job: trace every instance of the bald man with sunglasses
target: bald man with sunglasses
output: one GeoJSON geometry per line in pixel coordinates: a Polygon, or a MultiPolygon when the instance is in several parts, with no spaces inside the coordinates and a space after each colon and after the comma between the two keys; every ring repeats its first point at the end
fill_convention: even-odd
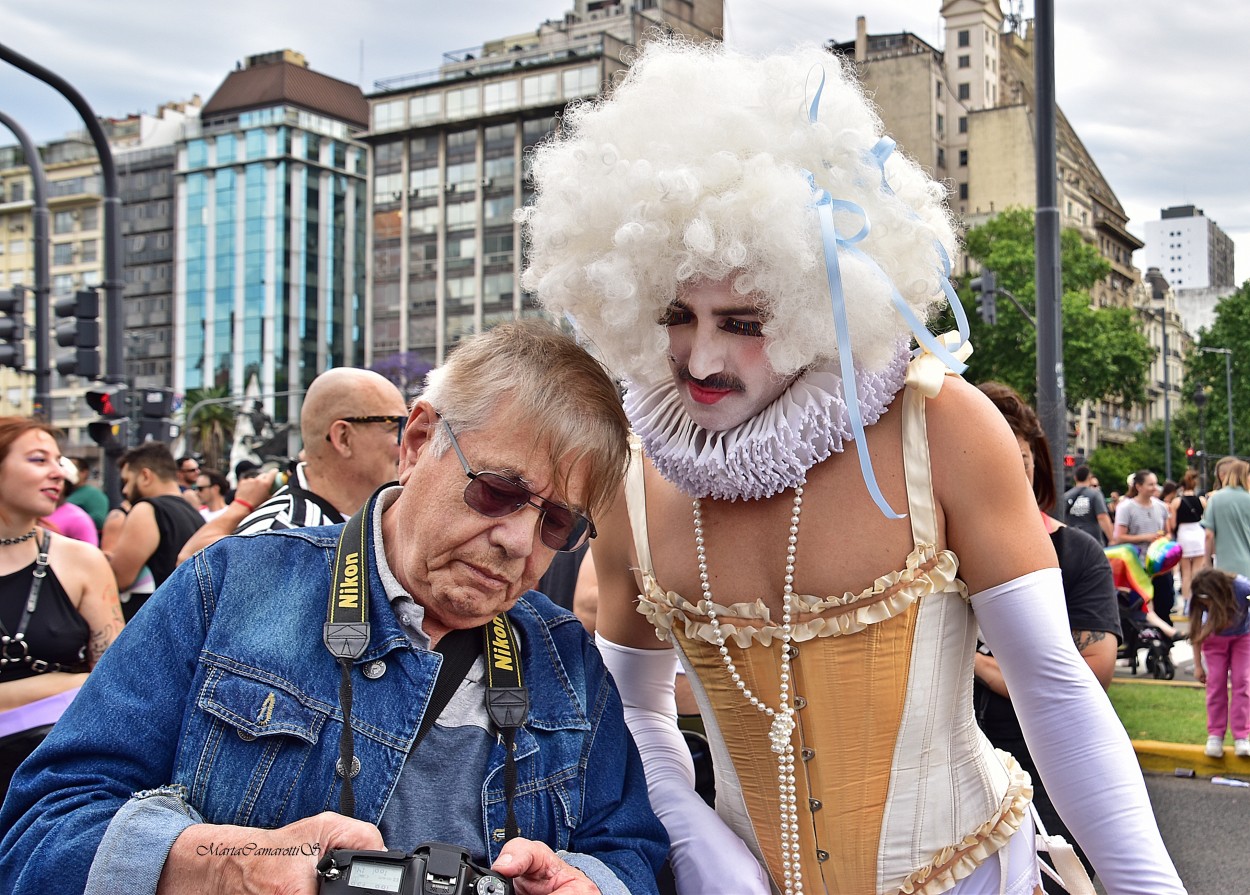
{"type": "MultiPolygon", "coordinates": [[[[412,851],[432,840],[457,846],[476,864],[510,879],[517,895],[622,895],[653,892],[669,842],[649,803],[641,761],[625,726],[620,697],[578,619],[531,590],[558,551],[576,550],[596,534],[593,519],[622,483],[628,430],[615,385],[596,360],[545,321],[505,324],[462,343],[407,415],[399,448],[398,483],[378,489],[343,526],[290,529],[224,539],[182,565],[113,646],[35,758],[19,772],[0,817],[0,875],[15,893],[316,893],[332,849],[412,851]]],[[[325,427],[336,441],[343,426],[367,426],[394,440],[394,429],[339,417],[325,427]]]]}
{"type": "Polygon", "coordinates": [[[206,524],[180,551],[180,562],[226,535],[339,523],[350,517],[379,486],[396,478],[400,443],[408,414],[404,399],[395,385],[374,371],[350,367],[331,368],[315,378],[306,392],[300,412],[300,427],[303,444],[302,458],[286,484],[274,491],[275,472],[240,481],[234,499],[223,514],[206,524]]]}

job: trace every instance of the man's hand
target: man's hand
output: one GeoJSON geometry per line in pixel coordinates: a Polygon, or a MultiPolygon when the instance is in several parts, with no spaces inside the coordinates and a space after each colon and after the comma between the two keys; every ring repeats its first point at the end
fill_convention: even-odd
{"type": "Polygon", "coordinates": [[[601,891],[586,875],[561,859],[544,843],[516,837],[504,845],[499,858],[492,864],[492,870],[512,880],[516,895],[597,895],[601,891]]]}
{"type": "Polygon", "coordinates": [[[240,480],[235,490],[234,498],[242,500],[254,506],[258,506],[271,496],[277,473],[277,470],[268,470],[256,476],[240,480]]]}
{"type": "MultiPolygon", "coordinates": [[[[315,871],[316,864],[330,849],[381,850],[385,848],[380,832],[374,825],[330,812],[323,813],[274,830],[227,825],[198,824],[187,828],[176,840],[165,863],[157,889],[157,895],[196,895],[211,891],[219,895],[317,895],[319,884],[315,871]]],[[[569,889],[570,894],[584,891],[569,889]]]]}

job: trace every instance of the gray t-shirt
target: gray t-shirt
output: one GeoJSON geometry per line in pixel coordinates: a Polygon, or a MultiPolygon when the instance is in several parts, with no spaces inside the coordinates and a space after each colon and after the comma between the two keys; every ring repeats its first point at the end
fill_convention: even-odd
{"type": "Polygon", "coordinates": [[[1086,485],[1077,485],[1065,493],[1065,523],[1079,529],[1090,535],[1100,544],[1105,544],[1105,538],[1098,521],[1098,516],[1108,514],[1105,499],[1099,489],[1086,485]]]}
{"type": "Polygon", "coordinates": [[[1163,502],[1153,498],[1149,506],[1143,506],[1135,499],[1125,498],[1118,502],[1115,518],[1115,525],[1124,527],[1129,535],[1153,534],[1165,531],[1168,512],[1163,502]]]}

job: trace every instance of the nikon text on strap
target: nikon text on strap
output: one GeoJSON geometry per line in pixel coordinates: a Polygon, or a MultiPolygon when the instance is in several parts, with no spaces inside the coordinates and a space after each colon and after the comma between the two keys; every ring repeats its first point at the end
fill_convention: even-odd
{"type": "MultiPolygon", "coordinates": [[[[513,804],[516,786],[515,736],[528,714],[529,701],[520,666],[520,652],[516,632],[507,617],[501,614],[479,629],[451,631],[440,639],[437,649],[443,660],[413,745],[417,748],[470,669],[478,653],[477,638],[481,636],[487,671],[486,709],[498,729],[505,748],[506,841],[519,835],[513,804]]],[[[325,646],[342,669],[339,696],[343,718],[338,771],[344,782],[340,793],[340,813],[354,818],[354,744],[351,723],[352,687],[351,666],[367,649],[370,638],[367,528],[380,492],[380,488],[346,524],[339,538],[333,565],[333,577],[323,636],[325,646]]]]}

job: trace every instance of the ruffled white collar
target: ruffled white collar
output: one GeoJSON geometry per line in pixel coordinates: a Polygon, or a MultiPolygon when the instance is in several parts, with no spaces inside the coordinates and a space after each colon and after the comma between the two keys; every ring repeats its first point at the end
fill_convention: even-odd
{"type": "MultiPolygon", "coordinates": [[[[729,430],[713,432],[696,425],[685,412],[672,379],[647,388],[628,383],[623,407],[647,454],[663,477],[691,497],[735,500],[766,498],[802,484],[809,468],[844,449],[844,443],[853,437],[841,376],[829,369],[814,369],[801,374],[782,395],[760,413],[729,430]]],[[[876,423],[904,382],[909,356],[904,347],[883,371],[856,373],[862,418],[865,425],[876,423]]]]}

